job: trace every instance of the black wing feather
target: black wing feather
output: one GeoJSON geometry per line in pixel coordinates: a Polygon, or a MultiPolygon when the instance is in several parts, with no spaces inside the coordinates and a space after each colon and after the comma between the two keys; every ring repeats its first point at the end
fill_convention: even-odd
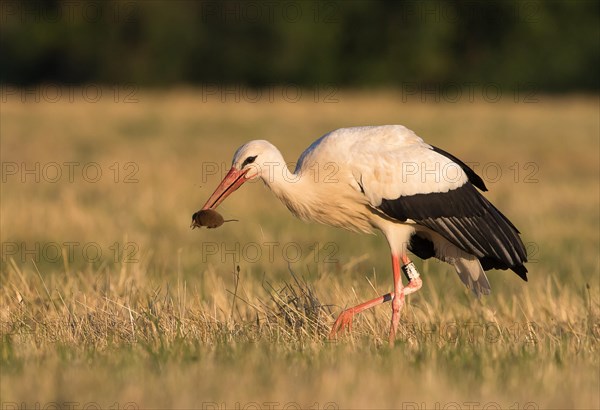
{"type": "Polygon", "coordinates": [[[480,176],[475,173],[472,168],[471,168],[459,159],[447,152],[435,146],[431,146],[434,151],[448,158],[460,166],[467,176],[469,181],[478,188],[483,191],[487,191],[488,190],[480,176]]]}
{"type": "Polygon", "coordinates": [[[409,250],[420,258],[424,260],[428,259],[435,256],[435,252],[434,245],[432,241],[427,238],[420,236],[417,232],[411,236],[410,241],[408,245],[409,250]]]}
{"type": "MultiPolygon", "coordinates": [[[[379,209],[387,215],[401,221],[411,220],[436,232],[461,249],[478,257],[484,269],[511,269],[523,279],[527,281],[527,270],[523,265],[527,260],[525,248],[519,236],[519,232],[511,222],[483,196],[476,189],[471,182],[467,182],[459,188],[442,193],[417,194],[393,199],[383,199],[379,209]]],[[[411,240],[410,248],[418,249],[419,253],[430,255],[430,249],[422,243],[411,240]]]]}

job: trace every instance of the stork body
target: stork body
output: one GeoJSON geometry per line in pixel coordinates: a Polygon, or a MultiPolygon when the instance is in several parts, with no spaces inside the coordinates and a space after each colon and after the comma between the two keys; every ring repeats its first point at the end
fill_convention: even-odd
{"type": "Polygon", "coordinates": [[[254,140],[240,147],[234,155],[232,168],[202,209],[213,209],[248,179],[260,178],[294,215],[301,219],[368,233],[379,230],[385,235],[391,250],[394,291],[345,311],[338,317],[332,329],[332,336],[345,327],[350,328],[353,315],[378,304],[392,300],[392,319],[390,341],[394,339],[405,296],[419,289],[422,283],[421,278],[408,257],[408,250],[423,259],[435,257],[454,266],[461,280],[478,295],[490,293],[490,286],[484,271],[492,268],[511,269],[526,281],[526,253],[518,229],[477,190],[487,190],[483,181],[465,164],[447,152],[427,144],[413,132],[400,125],[341,128],[325,135],[313,143],[300,157],[293,173],[289,171],[279,150],[266,140],[254,140]],[[402,283],[401,270],[409,281],[405,288],[402,283]]]}

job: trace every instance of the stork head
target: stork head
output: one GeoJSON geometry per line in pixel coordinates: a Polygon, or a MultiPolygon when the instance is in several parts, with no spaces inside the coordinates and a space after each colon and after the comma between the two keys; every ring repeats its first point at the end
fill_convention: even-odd
{"type": "Polygon", "coordinates": [[[265,180],[269,179],[269,173],[272,172],[275,165],[280,165],[284,166],[284,162],[280,152],[276,147],[266,140],[254,140],[245,144],[238,148],[234,155],[231,168],[227,174],[206,203],[202,209],[214,209],[228,196],[236,190],[245,182],[249,180],[261,177],[265,180]]]}

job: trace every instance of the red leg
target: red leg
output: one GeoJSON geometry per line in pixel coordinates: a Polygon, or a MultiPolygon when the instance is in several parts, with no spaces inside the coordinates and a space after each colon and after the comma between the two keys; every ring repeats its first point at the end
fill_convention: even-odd
{"type": "Polygon", "coordinates": [[[392,265],[394,281],[394,292],[386,294],[343,311],[338,317],[332,327],[329,338],[333,339],[339,331],[346,328],[351,332],[352,326],[352,321],[354,315],[370,308],[392,300],[392,320],[389,339],[391,344],[394,341],[399,321],[401,310],[404,304],[405,296],[420,289],[422,285],[419,275],[411,261],[404,255],[401,257],[403,265],[401,270],[398,255],[392,254],[392,265]],[[403,287],[400,273],[403,270],[409,281],[407,286],[403,287]]]}
{"type": "Polygon", "coordinates": [[[419,274],[414,265],[407,256],[402,256],[403,265],[402,269],[408,281],[407,285],[404,289],[404,295],[408,295],[417,291],[422,287],[422,281],[419,274]]]}
{"type": "Polygon", "coordinates": [[[351,332],[352,326],[352,320],[354,315],[370,308],[389,301],[393,298],[393,293],[389,293],[384,295],[363,303],[354,307],[348,309],[344,311],[339,315],[334,324],[330,332],[329,337],[331,339],[335,338],[337,332],[346,328],[351,332]]]}
{"type": "MultiPolygon", "coordinates": [[[[398,325],[399,324],[400,312],[404,304],[404,298],[405,298],[402,281],[398,255],[392,254],[392,264],[394,283],[394,288],[392,304],[392,315],[389,339],[390,345],[394,342],[398,325]]],[[[409,259],[405,256],[403,256],[403,263],[409,259]]]]}

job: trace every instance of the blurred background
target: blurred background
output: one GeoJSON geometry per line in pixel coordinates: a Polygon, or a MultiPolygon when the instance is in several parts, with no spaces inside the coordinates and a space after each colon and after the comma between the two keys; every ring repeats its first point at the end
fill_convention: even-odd
{"type": "Polygon", "coordinates": [[[599,117],[600,5],[598,1],[157,1],[0,1],[0,257],[0,408],[175,408],[236,409],[499,408],[600,408],[600,285],[600,185],[600,122],[599,117]],[[253,138],[272,141],[291,164],[317,137],[339,127],[402,123],[430,143],[456,155],[481,175],[489,189],[484,195],[518,226],[529,253],[529,283],[510,272],[488,271],[493,294],[478,301],[461,283],[451,265],[432,260],[414,260],[424,279],[423,289],[408,297],[396,346],[388,348],[389,304],[357,316],[352,333],[333,343],[327,340],[329,328],[341,310],[390,291],[392,285],[388,247],[381,235],[361,235],[297,220],[258,181],[246,184],[218,208],[226,219],[239,219],[214,230],[190,230],[190,221],[229,168],[235,148],[253,138]]]}
{"type": "Polygon", "coordinates": [[[416,82],[422,85],[472,82],[478,84],[491,82],[505,89],[532,87],[548,92],[597,91],[599,86],[597,71],[600,66],[599,4],[595,1],[507,1],[493,2],[462,0],[454,1],[283,1],[89,1],[9,1],[2,1],[0,35],[0,78],[3,83],[25,85],[52,82],[75,84],[90,83],[131,83],[163,87],[175,84],[243,84],[254,87],[291,83],[308,88],[332,82],[338,86],[398,86],[406,82],[416,82]]]}

